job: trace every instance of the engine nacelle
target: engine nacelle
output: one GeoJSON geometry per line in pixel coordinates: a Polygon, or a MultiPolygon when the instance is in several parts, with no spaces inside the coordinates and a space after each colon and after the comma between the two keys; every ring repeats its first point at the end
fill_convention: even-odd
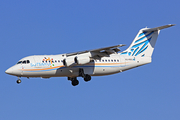
{"type": "Polygon", "coordinates": [[[86,64],[90,62],[90,58],[86,56],[87,57],[83,56],[78,56],[74,57],[68,57],[63,60],[63,65],[67,67],[71,67],[77,65],[81,65],[86,64]]]}
{"type": "Polygon", "coordinates": [[[90,62],[90,58],[86,56],[87,57],[83,56],[76,56],[74,59],[75,63],[79,65],[81,65],[86,64],[90,62]]]}
{"type": "Polygon", "coordinates": [[[63,65],[67,67],[70,67],[75,65],[74,57],[68,57],[63,60],[63,65]]]}

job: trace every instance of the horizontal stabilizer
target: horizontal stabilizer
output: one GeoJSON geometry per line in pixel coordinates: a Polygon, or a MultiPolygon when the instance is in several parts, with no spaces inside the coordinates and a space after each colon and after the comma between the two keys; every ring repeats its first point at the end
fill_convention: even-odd
{"type": "Polygon", "coordinates": [[[166,25],[154,28],[146,28],[141,31],[147,32],[159,30],[170,27],[176,25],[174,24],[169,24],[167,25],[166,25]]]}

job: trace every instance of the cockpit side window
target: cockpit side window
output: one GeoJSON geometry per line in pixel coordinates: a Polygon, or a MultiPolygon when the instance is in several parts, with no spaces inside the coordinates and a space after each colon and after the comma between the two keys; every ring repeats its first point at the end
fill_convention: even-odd
{"type": "Polygon", "coordinates": [[[20,61],[16,64],[29,64],[31,62],[29,60],[23,60],[25,61],[20,61]]]}
{"type": "Polygon", "coordinates": [[[22,61],[20,61],[16,64],[18,64],[22,63],[22,61]]]}
{"type": "Polygon", "coordinates": [[[30,63],[29,59],[28,61],[27,59],[27,64],[30,63]]]}
{"type": "Polygon", "coordinates": [[[22,63],[22,64],[26,64],[26,60],[25,59],[22,63]]]}

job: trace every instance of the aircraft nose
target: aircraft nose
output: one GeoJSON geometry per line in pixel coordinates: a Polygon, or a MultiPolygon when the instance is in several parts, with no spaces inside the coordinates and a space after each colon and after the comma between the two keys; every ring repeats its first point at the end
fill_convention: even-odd
{"type": "Polygon", "coordinates": [[[13,74],[13,68],[12,67],[8,69],[4,72],[7,74],[13,74]]]}

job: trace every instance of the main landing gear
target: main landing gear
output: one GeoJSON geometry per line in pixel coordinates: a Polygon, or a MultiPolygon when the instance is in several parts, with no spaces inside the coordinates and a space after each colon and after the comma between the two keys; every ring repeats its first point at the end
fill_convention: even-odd
{"type": "MultiPolygon", "coordinates": [[[[84,71],[81,67],[79,70],[79,76],[85,79],[83,80],[87,82],[91,80],[91,76],[87,74],[84,74],[84,71]]],[[[68,77],[68,80],[71,80],[71,84],[74,86],[78,85],[79,84],[79,80],[78,82],[77,77],[72,77],[74,78],[68,77]]]]}
{"type": "Polygon", "coordinates": [[[85,79],[83,80],[87,82],[91,80],[91,76],[87,74],[84,74],[84,71],[81,67],[79,70],[79,76],[83,77],[85,79]]]}
{"type": "Polygon", "coordinates": [[[79,80],[78,82],[77,77],[73,77],[75,78],[71,78],[71,83],[74,87],[75,86],[79,84],[79,80]]]}

